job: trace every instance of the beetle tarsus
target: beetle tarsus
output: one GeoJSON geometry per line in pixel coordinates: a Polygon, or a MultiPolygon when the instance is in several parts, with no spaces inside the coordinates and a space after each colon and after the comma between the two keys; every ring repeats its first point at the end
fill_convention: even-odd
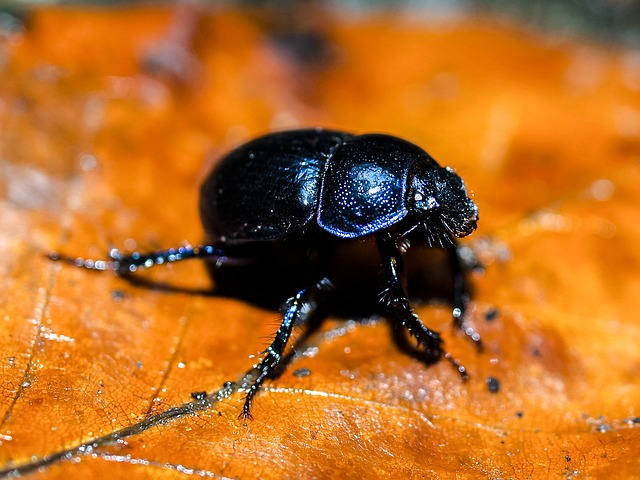
{"type": "Polygon", "coordinates": [[[461,377],[463,381],[467,381],[470,375],[467,373],[467,369],[448,352],[445,352],[443,355],[444,358],[449,361],[452,366],[457,370],[461,377]]]}
{"type": "Polygon", "coordinates": [[[480,334],[468,323],[464,319],[465,310],[460,307],[454,307],[452,311],[452,315],[453,321],[455,326],[464,333],[466,337],[470,339],[474,344],[478,352],[483,352],[484,346],[480,334]]]}
{"type": "Polygon", "coordinates": [[[100,260],[86,259],[82,257],[73,257],[65,255],[55,251],[47,253],[47,257],[51,260],[59,262],[63,262],[74,266],[91,270],[102,271],[108,270],[117,271],[118,269],[118,262],[111,260],[100,260]]]}

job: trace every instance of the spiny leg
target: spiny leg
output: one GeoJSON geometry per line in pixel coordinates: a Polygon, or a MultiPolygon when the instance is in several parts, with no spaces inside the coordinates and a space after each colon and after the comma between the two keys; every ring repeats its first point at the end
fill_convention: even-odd
{"type": "Polygon", "coordinates": [[[288,342],[294,327],[308,319],[316,309],[320,294],[329,291],[333,288],[328,278],[324,278],[312,286],[299,291],[295,296],[288,300],[286,310],[281,324],[277,331],[273,341],[265,351],[265,357],[253,368],[258,372],[258,376],[251,385],[248,391],[240,418],[252,418],[250,412],[253,399],[265,380],[275,372],[284,354],[288,342]]]}
{"type": "Polygon", "coordinates": [[[468,377],[465,367],[452,357],[450,353],[443,350],[442,345],[442,340],[437,332],[431,330],[424,325],[412,308],[402,283],[403,279],[403,267],[401,255],[396,246],[396,242],[389,233],[383,233],[377,237],[378,248],[386,277],[387,286],[383,294],[387,307],[396,320],[417,340],[418,344],[424,348],[427,363],[434,363],[442,356],[448,360],[460,374],[465,381],[468,377]]]}
{"type": "Polygon", "coordinates": [[[469,295],[466,283],[465,270],[458,252],[458,244],[453,238],[451,243],[445,246],[449,260],[453,275],[453,307],[452,314],[454,323],[458,328],[464,332],[467,337],[473,341],[479,351],[483,349],[483,344],[479,333],[470,325],[466,322],[464,317],[469,301],[469,295]]]}
{"type": "Polygon", "coordinates": [[[242,261],[227,258],[222,250],[210,245],[201,245],[194,247],[188,245],[179,247],[145,253],[135,252],[126,256],[116,249],[111,249],[108,260],[96,260],[79,257],[74,258],[53,251],[48,255],[51,260],[64,262],[87,269],[100,271],[109,270],[113,271],[120,275],[127,275],[135,272],[140,269],[194,258],[207,258],[214,259],[218,262],[228,264],[242,261]]]}

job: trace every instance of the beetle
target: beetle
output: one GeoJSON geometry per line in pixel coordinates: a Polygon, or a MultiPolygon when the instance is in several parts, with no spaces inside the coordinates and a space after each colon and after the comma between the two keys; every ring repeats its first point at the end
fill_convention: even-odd
{"type": "Polygon", "coordinates": [[[438,246],[445,251],[452,269],[452,314],[454,322],[478,347],[482,346],[479,334],[463,320],[469,297],[465,280],[465,268],[458,252],[457,238],[469,235],[477,228],[478,209],[467,193],[463,180],[450,167],[442,167],[422,149],[407,141],[385,134],[356,135],[340,131],[317,128],[270,133],[237,147],[220,160],[201,186],[199,210],[207,241],[205,245],[126,255],[113,248],[109,260],[74,259],[53,252],[49,257],[94,270],[112,270],[121,275],[128,275],[142,268],[193,258],[207,259],[218,293],[233,293],[235,287],[259,293],[276,276],[280,302],[285,297],[282,320],[273,340],[254,367],[255,379],[247,391],[241,417],[250,418],[252,401],[266,379],[273,376],[281,362],[294,327],[305,322],[336,289],[333,283],[337,268],[332,259],[343,246],[361,249],[366,244],[375,245],[382,269],[383,283],[377,303],[394,322],[416,339],[425,363],[432,363],[444,356],[466,380],[467,370],[445,350],[440,335],[423,324],[411,306],[405,287],[404,254],[414,245],[438,246]]]}

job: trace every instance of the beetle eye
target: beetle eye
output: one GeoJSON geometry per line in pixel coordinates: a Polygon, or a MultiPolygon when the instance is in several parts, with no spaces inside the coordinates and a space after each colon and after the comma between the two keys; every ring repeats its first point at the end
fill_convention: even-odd
{"type": "Polygon", "coordinates": [[[430,210],[434,208],[440,207],[440,204],[434,196],[425,196],[425,194],[421,192],[416,192],[413,197],[415,207],[423,211],[430,210]]]}

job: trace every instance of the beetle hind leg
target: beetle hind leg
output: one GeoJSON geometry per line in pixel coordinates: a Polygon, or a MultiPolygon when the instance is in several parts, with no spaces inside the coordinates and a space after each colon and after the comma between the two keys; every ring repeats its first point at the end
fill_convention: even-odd
{"type": "Polygon", "coordinates": [[[315,312],[320,294],[329,291],[333,288],[328,278],[324,278],[312,286],[299,291],[295,296],[288,300],[282,322],[276,333],[275,338],[265,351],[265,355],[254,368],[258,375],[248,389],[242,411],[239,417],[244,419],[252,418],[250,412],[253,399],[261,387],[264,381],[275,373],[284,355],[285,350],[293,330],[295,326],[304,322],[315,312]]]}
{"type": "Polygon", "coordinates": [[[194,246],[186,245],[179,247],[145,253],[134,252],[126,256],[116,248],[111,249],[108,260],[101,260],[85,259],[81,257],[73,257],[54,252],[49,252],[48,257],[52,260],[65,262],[82,268],[101,271],[109,270],[123,276],[136,272],[137,270],[167,263],[171,263],[194,258],[209,258],[221,263],[230,263],[239,261],[234,259],[229,259],[222,250],[210,245],[204,245],[194,246]]]}

